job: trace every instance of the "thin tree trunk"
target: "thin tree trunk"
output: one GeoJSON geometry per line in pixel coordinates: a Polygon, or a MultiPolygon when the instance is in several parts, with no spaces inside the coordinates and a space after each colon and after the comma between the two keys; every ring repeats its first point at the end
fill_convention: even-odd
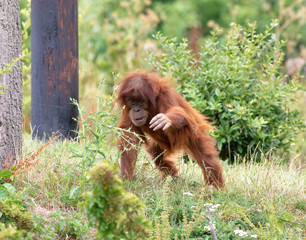
{"type": "Polygon", "coordinates": [[[32,45],[31,58],[32,65],[31,72],[31,120],[32,134],[33,138],[44,139],[54,138],[54,134],[59,134],[63,137],[68,138],[75,139],[77,135],[76,131],[78,124],[76,120],[78,117],[78,110],[76,105],[72,104],[71,99],[72,98],[78,101],[78,15],[77,11],[78,7],[78,0],[31,0],[31,47],[32,45]]]}
{"type": "Polygon", "coordinates": [[[13,64],[14,61],[21,57],[22,53],[21,40],[20,13],[19,0],[0,0],[0,69],[7,69],[6,64],[12,65],[12,69],[6,73],[2,73],[0,77],[0,86],[4,86],[4,88],[0,88],[0,92],[4,92],[0,96],[0,170],[4,167],[4,163],[10,152],[15,159],[20,157],[22,149],[22,108],[23,104],[22,91],[22,65],[21,60],[13,64]]]}

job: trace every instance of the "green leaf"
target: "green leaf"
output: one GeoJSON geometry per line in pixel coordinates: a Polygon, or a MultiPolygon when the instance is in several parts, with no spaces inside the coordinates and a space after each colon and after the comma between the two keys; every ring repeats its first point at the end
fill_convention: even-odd
{"type": "Polygon", "coordinates": [[[12,176],[12,174],[10,170],[4,169],[1,171],[0,172],[0,178],[8,177],[12,176]]]}
{"type": "Polygon", "coordinates": [[[241,145],[238,145],[238,150],[241,155],[243,153],[243,149],[241,145]]]}
{"type": "Polygon", "coordinates": [[[25,200],[33,206],[36,206],[32,199],[33,198],[28,198],[25,200]]]}
{"type": "Polygon", "coordinates": [[[219,98],[220,94],[220,91],[217,87],[215,90],[216,97],[217,95],[219,98]]]}
{"type": "Polygon", "coordinates": [[[16,190],[12,184],[8,183],[4,183],[3,186],[4,187],[8,190],[9,193],[14,194],[15,194],[16,190]]]}
{"type": "Polygon", "coordinates": [[[0,200],[6,199],[9,198],[10,195],[8,190],[4,187],[1,185],[0,188],[0,200]]]}
{"type": "Polygon", "coordinates": [[[281,222],[277,222],[279,223],[276,223],[276,227],[278,231],[282,234],[283,234],[284,226],[282,225],[285,225],[281,222]]]}
{"type": "Polygon", "coordinates": [[[242,127],[238,124],[234,124],[232,127],[231,125],[230,132],[231,133],[237,130],[238,129],[240,129],[242,127]]]}
{"type": "Polygon", "coordinates": [[[79,188],[79,186],[73,186],[70,191],[69,199],[70,198],[71,199],[76,193],[79,188]]]}
{"type": "Polygon", "coordinates": [[[64,230],[65,226],[65,221],[63,219],[59,219],[59,223],[58,221],[59,225],[59,230],[62,231],[64,230]]]}

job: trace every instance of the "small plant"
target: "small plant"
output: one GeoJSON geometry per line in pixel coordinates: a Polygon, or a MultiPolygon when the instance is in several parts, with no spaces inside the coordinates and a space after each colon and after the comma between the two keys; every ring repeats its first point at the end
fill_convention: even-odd
{"type": "Polygon", "coordinates": [[[184,195],[188,198],[192,198],[193,194],[189,193],[190,192],[183,193],[182,202],[178,205],[181,209],[182,213],[180,217],[174,223],[173,220],[174,210],[171,204],[170,195],[174,194],[169,188],[171,179],[168,178],[163,186],[161,213],[154,218],[153,226],[154,230],[151,230],[149,240],[162,239],[179,239],[184,240],[195,239],[195,237],[200,236],[202,237],[212,235],[214,240],[216,239],[215,224],[212,220],[210,212],[214,212],[221,204],[217,204],[203,203],[206,192],[203,188],[200,195],[196,201],[196,205],[191,206],[187,206],[184,195]],[[188,209],[190,213],[186,214],[188,209]]]}
{"type": "Polygon", "coordinates": [[[213,134],[217,139],[222,158],[233,161],[235,154],[247,157],[251,154],[266,153],[272,149],[288,151],[296,136],[305,126],[298,111],[290,109],[290,104],[295,101],[294,95],[298,88],[293,81],[284,84],[285,77],[280,71],[280,67],[283,60],[283,54],[281,50],[283,43],[276,42],[273,31],[278,22],[273,22],[263,34],[256,34],[254,24],[245,29],[238,25],[233,24],[224,41],[220,42],[217,33],[212,33],[212,37],[203,44],[199,61],[194,57],[185,40],[180,44],[174,39],[170,40],[158,33],[156,37],[161,45],[163,52],[161,56],[150,55],[149,61],[154,68],[163,75],[175,79],[180,83],[179,90],[188,101],[205,115],[210,117],[216,128],[213,134]]]}
{"type": "Polygon", "coordinates": [[[162,202],[162,210],[160,216],[161,217],[156,217],[154,223],[153,228],[154,226],[154,231],[151,231],[150,238],[151,239],[170,239],[171,233],[172,228],[169,220],[170,212],[172,208],[169,204],[169,178],[168,178],[165,183],[163,187],[162,202]]]}
{"type": "Polygon", "coordinates": [[[17,230],[16,227],[14,227],[11,225],[6,226],[5,224],[1,223],[0,224],[0,239],[5,240],[22,240],[24,239],[23,234],[24,236],[24,231],[22,230],[17,230]]]}
{"type": "Polygon", "coordinates": [[[12,176],[12,171],[4,168],[4,169],[0,171],[0,185],[6,182],[7,181],[9,181],[11,176],[12,176]]]}
{"type": "MultiPolygon", "coordinates": [[[[114,149],[116,144],[115,142],[116,138],[114,136],[118,138],[125,137],[124,133],[135,134],[143,142],[142,138],[128,129],[121,129],[117,128],[117,117],[118,111],[116,111],[116,103],[114,103],[114,95],[105,98],[99,97],[103,95],[103,90],[106,82],[102,81],[99,86],[99,95],[96,97],[97,99],[96,111],[86,114],[75,100],[71,101],[77,106],[79,113],[79,117],[80,127],[78,133],[78,139],[80,144],[73,150],[74,157],[79,158],[79,162],[73,163],[81,174],[67,173],[71,176],[75,177],[80,184],[71,187],[70,198],[74,197],[77,200],[85,190],[85,185],[87,181],[87,175],[88,169],[94,165],[97,162],[107,158],[111,162],[117,161],[119,154],[116,150],[114,155],[111,149],[114,149]]],[[[119,74],[114,74],[113,77],[115,82],[119,79],[119,74]]],[[[132,149],[139,147],[131,144],[132,149]]],[[[67,167],[67,172],[70,170],[67,167]]],[[[131,139],[125,139],[129,141],[131,139]]],[[[116,162],[115,165],[119,165],[116,162]]]]}
{"type": "MultiPolygon", "coordinates": [[[[23,58],[21,57],[17,57],[19,58],[13,59],[11,64],[4,63],[1,65],[0,66],[0,76],[4,75],[3,74],[11,72],[14,67],[16,67],[17,63],[23,58]]],[[[2,85],[0,85],[0,94],[4,94],[6,89],[6,87],[2,85]]]]}
{"type": "MultiPolygon", "coordinates": [[[[85,180],[88,169],[94,165],[96,161],[100,161],[108,158],[107,154],[111,148],[111,144],[113,140],[113,134],[115,130],[117,124],[116,115],[116,111],[114,111],[114,98],[115,97],[111,96],[107,99],[103,99],[99,96],[103,95],[102,91],[105,85],[104,81],[102,81],[99,86],[99,95],[96,97],[97,101],[96,112],[92,112],[85,116],[85,114],[78,103],[74,100],[71,101],[78,107],[79,116],[80,128],[78,132],[78,139],[82,144],[83,148],[79,148],[75,149],[74,156],[82,160],[77,164],[79,169],[81,172],[81,179],[85,180]]],[[[113,75],[114,79],[118,79],[119,75],[113,75]]]]}
{"type": "MultiPolygon", "coordinates": [[[[239,207],[237,209],[242,217],[243,217],[245,221],[253,230],[257,234],[249,234],[243,230],[237,229],[233,232],[237,235],[244,237],[255,238],[259,237],[261,239],[274,239],[272,238],[280,239],[286,235],[290,235],[287,232],[285,235],[285,228],[290,226],[290,223],[295,224],[293,221],[294,217],[287,213],[280,217],[282,215],[276,211],[275,206],[272,199],[268,199],[266,203],[262,203],[262,209],[260,211],[264,217],[261,221],[255,223],[246,215],[246,211],[239,207]]],[[[293,239],[290,236],[289,239],[293,239]]]]}
{"type": "Polygon", "coordinates": [[[150,223],[146,218],[144,212],[144,205],[141,204],[139,200],[135,195],[124,190],[122,186],[122,182],[115,173],[114,168],[109,164],[105,162],[96,165],[89,170],[89,179],[94,189],[84,195],[85,201],[85,206],[89,221],[91,225],[97,227],[97,236],[106,240],[109,239],[145,239],[147,232],[150,227],[150,223]]]}
{"type": "MultiPolygon", "coordinates": [[[[51,139],[40,147],[37,151],[31,154],[32,155],[22,160],[18,160],[17,164],[12,168],[12,175],[17,175],[22,174],[29,171],[38,163],[39,159],[35,160],[35,159],[44,148],[45,148],[52,142],[59,138],[59,136],[57,136],[51,139]]],[[[5,168],[7,168],[11,165],[9,164],[5,164],[5,168]]]]}
{"type": "Polygon", "coordinates": [[[17,66],[17,64],[22,58],[21,56],[17,58],[12,60],[12,63],[8,64],[9,63],[3,63],[0,67],[1,67],[0,70],[0,76],[4,74],[4,73],[8,73],[12,71],[13,68],[17,66]]]}
{"type": "MultiPolygon", "coordinates": [[[[28,195],[25,191],[29,189],[26,186],[23,191],[17,192],[14,186],[10,182],[16,179],[17,176],[30,171],[39,161],[37,157],[41,152],[44,149],[52,142],[56,140],[59,137],[57,136],[45,143],[27,158],[20,160],[14,165],[12,167],[13,159],[11,156],[11,152],[7,157],[5,162],[4,169],[0,173],[0,228],[1,230],[0,239],[33,239],[34,232],[42,236],[52,236],[51,240],[55,235],[52,228],[51,228],[46,224],[42,224],[43,219],[38,219],[36,215],[28,210],[27,202],[33,202],[29,199],[27,199],[28,195]],[[48,231],[47,235],[42,234],[43,231],[48,231]]],[[[72,220],[70,224],[74,224],[72,220]]]]}
{"type": "MultiPolygon", "coordinates": [[[[17,193],[13,185],[9,183],[0,184],[0,239],[24,239],[23,237],[25,236],[27,231],[32,231],[34,224],[34,220],[32,214],[28,210],[24,197],[22,193],[17,193]]],[[[4,171],[7,172],[8,170],[4,171]]]]}
{"type": "Polygon", "coordinates": [[[51,225],[56,227],[55,228],[55,232],[60,236],[64,238],[68,236],[73,239],[86,239],[86,235],[89,231],[88,229],[88,225],[84,223],[84,216],[78,213],[71,216],[67,213],[64,213],[59,210],[58,211],[48,216],[50,218],[52,217],[54,220],[51,221],[51,225]]]}
{"type": "Polygon", "coordinates": [[[2,223],[9,224],[13,224],[19,229],[31,230],[33,226],[33,219],[31,214],[27,211],[27,207],[20,201],[15,201],[10,199],[0,200],[0,211],[1,215],[0,219],[2,223]]]}

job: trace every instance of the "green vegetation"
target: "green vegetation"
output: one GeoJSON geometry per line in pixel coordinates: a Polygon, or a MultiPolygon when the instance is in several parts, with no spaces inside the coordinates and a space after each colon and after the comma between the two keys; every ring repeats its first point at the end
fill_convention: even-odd
{"type": "Polygon", "coordinates": [[[21,7],[20,14],[21,12],[21,25],[22,33],[21,31],[22,39],[22,59],[23,73],[22,71],[23,77],[23,124],[25,129],[29,131],[30,119],[30,114],[31,108],[30,110],[31,100],[31,59],[30,36],[31,23],[30,8],[30,4],[31,4],[30,0],[26,0],[24,1],[20,1],[21,7]]]}
{"type": "Polygon", "coordinates": [[[85,195],[86,212],[87,212],[89,221],[92,226],[97,226],[97,237],[103,239],[145,239],[146,234],[150,226],[149,223],[144,214],[144,206],[140,203],[138,198],[134,194],[127,192],[123,189],[122,182],[116,174],[112,166],[108,162],[103,162],[92,167],[89,172],[89,179],[93,184],[93,190],[85,195]]]}
{"type": "Polygon", "coordinates": [[[137,68],[143,68],[145,64],[143,60],[145,52],[144,50],[152,45],[151,35],[154,33],[154,29],[159,22],[159,19],[155,12],[150,8],[151,2],[147,0],[133,0],[129,1],[111,0],[107,0],[99,1],[96,0],[92,1],[80,1],[80,21],[79,25],[80,39],[80,70],[81,86],[85,91],[81,94],[87,97],[92,94],[93,89],[88,87],[89,80],[95,89],[100,80],[106,78],[107,82],[106,90],[108,93],[112,92],[113,80],[112,73],[131,71],[137,68]],[[90,34],[87,33],[89,28],[93,30],[90,34]]]}
{"type": "Polygon", "coordinates": [[[0,172],[0,182],[1,180],[0,189],[0,239],[23,239],[22,236],[28,231],[32,230],[33,226],[33,219],[32,214],[28,211],[28,207],[22,198],[25,194],[17,193],[15,187],[9,183],[5,183],[2,178],[8,178],[12,175],[10,171],[5,169],[0,172]]]}
{"type": "MultiPolygon", "coordinates": [[[[305,133],[302,134],[303,122],[296,108],[305,116],[305,83],[302,77],[297,75],[300,85],[291,77],[286,77],[285,61],[299,56],[305,59],[306,19],[306,9],[301,0],[282,0],[278,1],[262,0],[237,1],[215,0],[133,0],[129,1],[111,0],[79,0],[80,95],[81,101],[78,106],[80,112],[79,125],[79,140],[74,142],[66,140],[45,143],[32,139],[29,133],[30,91],[30,0],[21,0],[22,33],[23,37],[24,125],[23,158],[15,165],[0,171],[0,239],[116,239],[211,239],[214,231],[219,240],[237,239],[305,239],[305,213],[306,209],[305,192],[305,133]],[[216,127],[214,133],[226,161],[222,162],[225,174],[226,189],[219,191],[205,187],[201,169],[192,161],[180,161],[179,178],[162,180],[159,172],[144,151],[139,153],[134,180],[129,182],[117,176],[120,156],[116,148],[116,140],[122,133],[116,128],[118,109],[114,101],[113,86],[125,72],[138,70],[157,70],[177,82],[177,88],[188,101],[205,114],[210,116],[216,127]],[[272,19],[279,19],[278,24],[274,22],[271,27],[272,19]],[[284,158],[281,151],[288,151],[284,158]],[[184,37],[189,40],[180,41],[184,37]]],[[[6,65],[0,72],[8,71],[14,65],[6,65]]],[[[303,68],[299,68],[297,72],[303,73],[303,68]]]]}
{"type": "Polygon", "coordinates": [[[189,48],[187,42],[178,43],[173,39],[168,39],[157,33],[156,37],[160,44],[163,52],[159,57],[152,53],[149,60],[154,68],[164,76],[168,76],[180,83],[179,90],[185,98],[189,102],[206,116],[210,117],[216,128],[213,134],[216,138],[223,159],[229,159],[232,163],[237,155],[244,158],[250,158],[251,155],[260,161],[260,154],[278,150],[288,151],[296,139],[297,134],[305,127],[299,111],[290,109],[290,104],[296,101],[294,94],[299,90],[299,85],[293,80],[285,84],[286,78],[280,71],[283,55],[280,49],[282,45],[276,41],[272,30],[279,24],[275,21],[262,35],[255,32],[256,25],[250,25],[247,30],[238,25],[233,24],[232,28],[225,36],[225,43],[220,43],[216,33],[204,43],[197,59],[189,48]]]}
{"type": "Polygon", "coordinates": [[[111,76],[113,72],[122,73],[139,69],[152,70],[144,60],[148,48],[158,52],[156,42],[152,35],[159,31],[165,36],[179,39],[188,38],[192,50],[197,53],[212,30],[221,29],[225,32],[231,28],[230,23],[236,23],[244,27],[251,23],[257,22],[255,31],[262,34],[273,19],[279,19],[279,23],[275,29],[276,40],[286,40],[286,59],[294,58],[300,56],[305,58],[306,30],[306,7],[302,5],[302,0],[282,0],[278,1],[264,0],[252,0],[248,1],[238,0],[234,1],[222,0],[151,0],[133,0],[129,1],[113,0],[93,0],[89,1],[79,0],[79,36],[81,96],[85,98],[85,102],[90,101],[92,95],[101,79],[107,78],[106,93],[112,92],[113,80],[111,76]]]}
{"type": "MultiPolygon", "coordinates": [[[[304,228],[306,223],[304,218],[305,210],[305,176],[302,170],[295,167],[296,162],[286,165],[280,164],[278,160],[271,156],[261,163],[247,162],[240,164],[224,165],[227,188],[223,191],[216,191],[205,188],[201,171],[195,163],[180,161],[180,177],[176,180],[168,179],[165,183],[160,180],[160,174],[146,154],[141,152],[137,166],[134,181],[130,182],[123,181],[122,188],[136,195],[145,207],[146,218],[152,222],[154,232],[148,232],[147,239],[159,239],[158,236],[170,236],[169,239],[198,239],[211,239],[211,235],[208,220],[203,216],[207,214],[206,206],[210,206],[212,219],[218,239],[242,239],[234,230],[240,230],[248,234],[248,239],[253,239],[250,235],[258,235],[258,239],[304,239],[304,228]]],[[[74,199],[83,202],[82,192],[74,191],[73,186],[82,185],[76,176],[80,176],[80,171],[76,166],[80,159],[73,157],[71,150],[82,147],[84,142],[53,142],[38,155],[40,160],[34,168],[25,174],[13,177],[14,185],[21,193],[26,193],[24,198],[18,198],[26,203],[34,218],[34,227],[32,231],[28,231],[25,239],[31,239],[37,237],[41,239],[61,239],[65,236],[77,239],[85,239],[94,238],[96,231],[88,227],[87,217],[84,211],[74,199]]],[[[24,136],[24,147],[25,155],[35,151],[42,143],[37,141],[33,141],[29,135],[24,136]]],[[[113,166],[118,166],[117,153],[115,149],[109,149],[104,152],[113,166]]],[[[93,189],[86,185],[87,192],[93,189]]],[[[103,203],[102,198],[99,202],[103,208],[103,203]]],[[[104,191],[101,186],[98,191],[104,191]]],[[[88,218],[93,221],[93,217],[88,218]]]]}
{"type": "MultiPolygon", "coordinates": [[[[113,133],[117,132],[113,118],[116,113],[110,101],[102,101],[98,106],[99,111],[83,119],[80,131],[88,134],[81,136],[78,142],[63,141],[53,142],[47,145],[32,139],[29,134],[24,134],[24,159],[28,159],[34,154],[39,161],[29,170],[12,176],[9,171],[3,171],[1,177],[8,181],[8,177],[14,182],[3,184],[0,189],[11,189],[14,201],[25,208],[21,210],[31,214],[33,226],[30,231],[17,224],[18,217],[10,218],[10,223],[1,228],[13,236],[23,236],[19,239],[62,239],[66,237],[73,239],[94,239],[97,234],[106,234],[110,237],[117,238],[113,234],[118,233],[118,237],[126,239],[211,239],[211,230],[207,216],[207,206],[210,210],[212,222],[218,239],[238,239],[247,235],[246,239],[252,239],[256,236],[260,239],[303,239],[305,221],[304,217],[305,207],[305,176],[303,170],[296,167],[297,161],[293,161],[289,164],[281,164],[277,156],[264,156],[261,163],[255,163],[253,158],[240,164],[224,165],[227,188],[223,191],[213,190],[204,186],[203,176],[196,163],[180,161],[180,177],[175,180],[169,178],[164,182],[154,164],[144,152],[139,154],[134,181],[121,181],[116,174],[119,158],[114,142],[113,133]],[[152,230],[148,229],[142,236],[136,234],[147,226],[149,220],[152,225],[152,230]],[[87,175],[90,166],[95,166],[87,175]],[[135,216],[135,221],[129,221],[135,216]]],[[[0,202],[11,199],[12,195],[6,194],[0,202]]],[[[2,223],[6,218],[7,214],[0,217],[2,223]]],[[[18,164],[13,170],[18,173],[18,164]]]]}
{"type": "MultiPolygon", "coordinates": [[[[1,77],[4,73],[8,73],[12,71],[12,70],[16,65],[22,58],[23,57],[19,57],[17,58],[12,60],[12,63],[8,64],[9,63],[4,63],[3,66],[0,66],[1,67],[0,70],[0,75],[1,77]]],[[[0,85],[0,94],[4,94],[5,88],[6,90],[5,86],[0,85]]]]}

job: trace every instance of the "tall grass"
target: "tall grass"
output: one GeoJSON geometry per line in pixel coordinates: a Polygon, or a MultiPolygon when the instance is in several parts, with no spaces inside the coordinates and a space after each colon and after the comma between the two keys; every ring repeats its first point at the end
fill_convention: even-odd
{"type": "MultiPolygon", "coordinates": [[[[219,205],[212,214],[212,219],[215,225],[218,239],[240,239],[242,233],[248,234],[245,239],[251,239],[256,235],[260,239],[303,239],[305,235],[305,221],[304,216],[306,208],[305,193],[305,172],[301,169],[297,168],[294,162],[284,165],[276,157],[268,156],[260,163],[251,162],[231,165],[223,163],[227,186],[224,191],[217,191],[206,188],[201,171],[196,163],[180,161],[180,177],[176,180],[168,179],[167,184],[160,178],[160,174],[146,153],[143,151],[139,154],[134,181],[122,181],[125,189],[134,193],[146,206],[146,215],[152,222],[156,232],[152,234],[151,239],[163,239],[157,237],[167,235],[171,239],[185,239],[187,232],[190,239],[211,239],[208,220],[199,216],[207,214],[206,209],[207,204],[219,205]]],[[[82,200],[82,191],[73,191],[73,187],[81,184],[79,177],[82,171],[76,166],[80,159],[75,157],[73,153],[75,148],[82,148],[83,143],[66,141],[52,143],[40,152],[39,161],[32,169],[15,179],[14,186],[19,189],[23,189],[33,201],[36,207],[30,209],[36,214],[45,218],[51,224],[50,214],[67,214],[64,218],[70,219],[79,211],[80,224],[75,228],[79,230],[82,225],[86,224],[86,217],[77,203],[82,200]]],[[[24,155],[27,156],[38,149],[42,144],[25,133],[24,138],[24,155]]],[[[112,157],[107,160],[118,168],[118,155],[115,146],[110,145],[105,154],[112,157]]],[[[59,240],[61,235],[53,228],[59,240]]],[[[86,232],[85,236],[90,237],[90,232],[86,232]]]]}
{"type": "MultiPolygon", "coordinates": [[[[148,235],[148,239],[212,239],[210,224],[214,225],[216,234],[218,239],[251,239],[256,237],[260,239],[303,239],[305,235],[305,222],[304,217],[306,209],[305,192],[305,172],[298,162],[298,158],[285,164],[275,155],[262,155],[260,163],[251,160],[247,162],[242,159],[236,164],[229,165],[223,161],[226,183],[226,189],[219,191],[209,188],[205,185],[201,169],[192,161],[186,162],[182,159],[179,163],[180,170],[178,179],[174,180],[170,178],[164,181],[148,155],[142,150],[139,154],[133,181],[123,181],[123,189],[135,194],[145,206],[146,217],[152,222],[154,231],[148,235]],[[211,224],[207,218],[207,206],[211,211],[211,224]]],[[[89,167],[103,160],[113,165],[116,171],[119,172],[119,155],[115,143],[117,131],[114,107],[111,101],[98,101],[97,109],[101,109],[81,119],[79,141],[61,141],[53,142],[41,150],[36,158],[36,165],[27,171],[14,177],[12,182],[17,191],[22,193],[23,198],[34,216],[35,222],[34,236],[44,236],[37,239],[62,239],[64,235],[78,239],[91,239],[96,231],[89,228],[86,214],[78,203],[84,201],[83,192],[91,190],[88,181],[87,172],[89,167]]],[[[25,132],[23,146],[24,160],[37,151],[44,143],[34,139],[25,132]]]]}

